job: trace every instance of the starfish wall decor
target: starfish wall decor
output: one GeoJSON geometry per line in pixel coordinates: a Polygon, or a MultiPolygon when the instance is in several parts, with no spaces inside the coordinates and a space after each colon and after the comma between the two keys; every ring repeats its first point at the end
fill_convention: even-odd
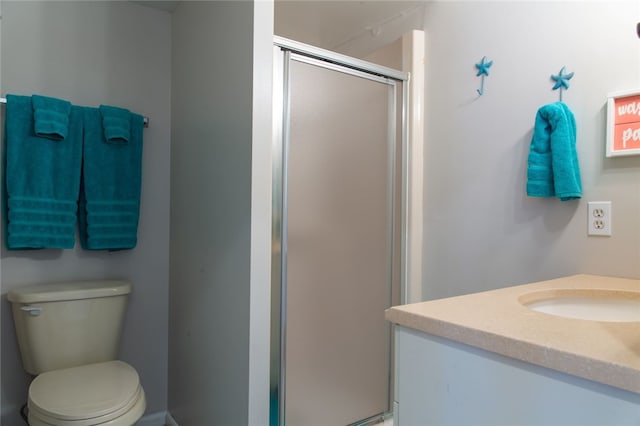
{"type": "Polygon", "coordinates": [[[555,82],[554,87],[553,85],[552,90],[559,90],[559,100],[562,101],[562,91],[569,88],[569,84],[568,80],[569,80],[574,76],[574,72],[571,72],[565,75],[565,67],[563,66],[560,71],[557,75],[551,75],[551,79],[555,82]]]}
{"type": "Polygon", "coordinates": [[[484,82],[485,76],[489,76],[489,69],[493,64],[493,60],[486,62],[486,56],[484,56],[480,62],[474,65],[478,69],[476,76],[481,76],[481,85],[480,89],[477,89],[477,93],[482,96],[484,92],[484,82]]]}

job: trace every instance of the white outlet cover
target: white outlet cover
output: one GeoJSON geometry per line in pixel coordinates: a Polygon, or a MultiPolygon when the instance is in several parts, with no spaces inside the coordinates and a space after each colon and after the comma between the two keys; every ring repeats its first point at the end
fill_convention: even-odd
{"type": "Polygon", "coordinates": [[[594,201],[592,202],[588,202],[588,214],[587,219],[588,231],[588,235],[599,236],[611,236],[612,223],[611,206],[611,201],[594,201]]]}

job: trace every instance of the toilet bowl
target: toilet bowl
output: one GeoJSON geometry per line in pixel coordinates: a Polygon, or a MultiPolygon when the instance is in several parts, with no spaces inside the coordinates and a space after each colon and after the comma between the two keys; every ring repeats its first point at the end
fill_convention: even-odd
{"type": "Polygon", "coordinates": [[[92,426],[98,425],[121,426],[131,426],[142,416],[146,407],[144,391],[140,385],[138,374],[132,367],[121,361],[110,361],[43,373],[34,379],[29,389],[28,409],[30,426],[92,426]]]}
{"type": "Polygon", "coordinates": [[[9,292],[7,297],[12,304],[13,317],[24,368],[35,377],[29,388],[27,405],[29,426],[132,426],[143,416],[146,406],[145,394],[136,370],[128,364],[116,359],[128,296],[131,291],[131,283],[120,280],[42,284],[20,287],[9,292]]]}

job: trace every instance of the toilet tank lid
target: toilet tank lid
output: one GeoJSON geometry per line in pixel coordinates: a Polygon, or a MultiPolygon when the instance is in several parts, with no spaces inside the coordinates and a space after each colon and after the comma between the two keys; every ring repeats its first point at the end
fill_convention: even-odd
{"type": "Polygon", "coordinates": [[[122,280],[99,280],[95,281],[84,281],[51,283],[47,283],[21,286],[9,291],[7,297],[10,302],[19,303],[29,303],[48,302],[72,300],[96,298],[125,295],[131,293],[131,285],[128,281],[122,280]]]}

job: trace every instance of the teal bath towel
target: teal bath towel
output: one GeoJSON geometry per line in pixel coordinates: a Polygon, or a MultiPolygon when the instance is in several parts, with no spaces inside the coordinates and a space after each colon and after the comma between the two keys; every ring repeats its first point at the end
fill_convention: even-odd
{"type": "Polygon", "coordinates": [[[131,114],[129,110],[111,106],[102,105],[99,107],[101,115],[105,138],[108,143],[112,143],[123,144],[128,143],[130,138],[131,114]]]}
{"type": "Polygon", "coordinates": [[[68,127],[64,129],[61,123],[55,124],[57,134],[52,138],[36,136],[34,125],[34,104],[31,97],[7,95],[5,123],[5,214],[5,241],[8,249],[65,248],[73,248],[75,241],[75,232],[82,152],[82,108],[69,105],[68,127]],[[66,134],[65,138],[59,139],[62,133],[66,134]]]}
{"type": "Polygon", "coordinates": [[[64,140],[67,136],[69,124],[69,118],[71,107],[71,103],[67,101],[59,99],[37,95],[32,95],[32,102],[34,117],[34,131],[37,136],[49,138],[55,140],[64,140]]]}
{"type": "Polygon", "coordinates": [[[528,159],[527,186],[527,195],[534,197],[549,197],[556,196],[563,201],[582,198],[582,190],[580,173],[576,147],[576,125],[574,115],[565,103],[557,102],[540,107],[537,113],[528,159]]]}
{"type": "Polygon", "coordinates": [[[106,138],[107,132],[100,109],[85,107],[84,112],[84,156],[80,197],[79,219],[80,239],[83,248],[90,250],[118,250],[135,248],[137,241],[137,231],[139,215],[141,184],[141,171],[143,136],[143,117],[127,111],[129,119],[129,133],[127,142],[120,140],[114,143],[106,138]]]}

